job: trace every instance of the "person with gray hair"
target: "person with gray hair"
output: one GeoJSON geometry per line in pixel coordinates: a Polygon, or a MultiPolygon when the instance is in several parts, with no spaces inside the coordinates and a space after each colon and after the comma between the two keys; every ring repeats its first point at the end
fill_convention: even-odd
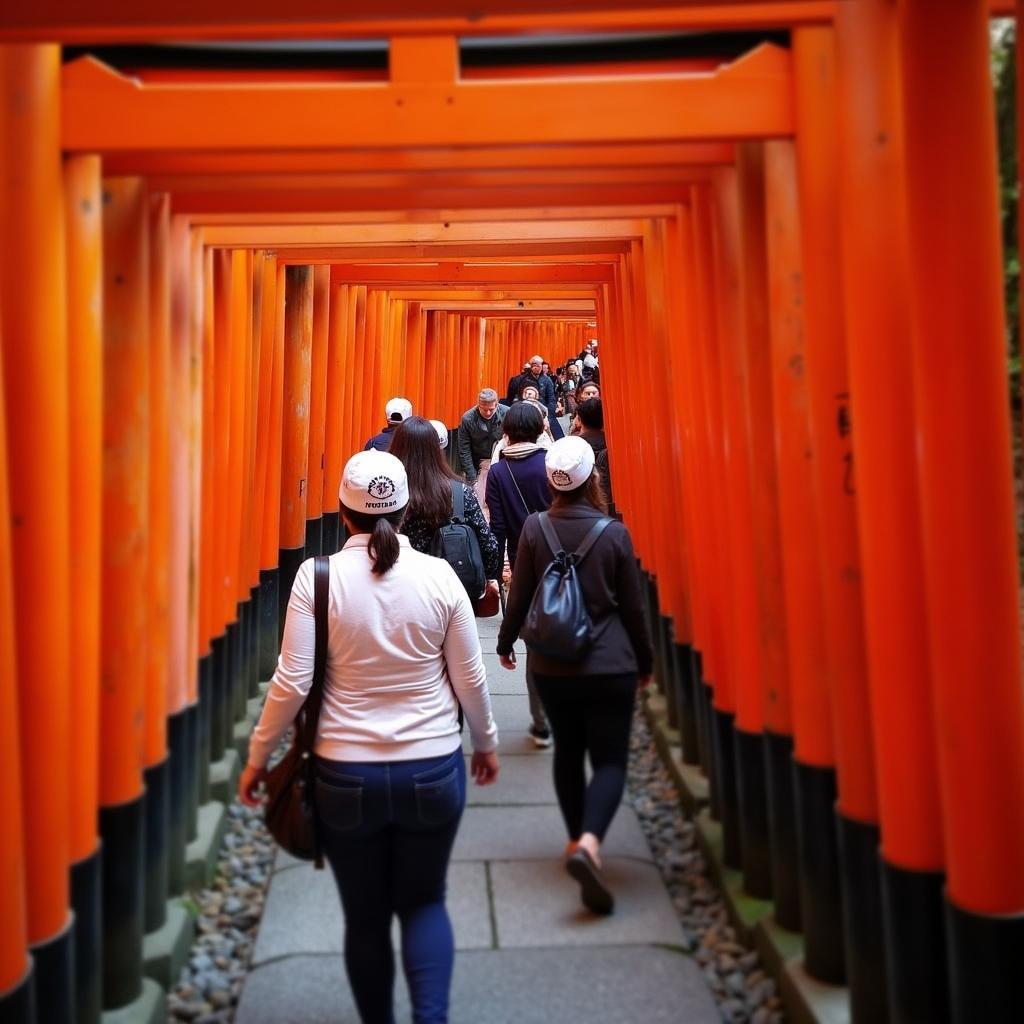
{"type": "Polygon", "coordinates": [[[492,449],[503,433],[503,421],[508,408],[498,403],[498,396],[494,388],[486,387],[479,392],[477,404],[465,412],[460,421],[457,442],[459,461],[467,482],[473,485],[481,506],[484,502],[486,480],[492,449]]]}

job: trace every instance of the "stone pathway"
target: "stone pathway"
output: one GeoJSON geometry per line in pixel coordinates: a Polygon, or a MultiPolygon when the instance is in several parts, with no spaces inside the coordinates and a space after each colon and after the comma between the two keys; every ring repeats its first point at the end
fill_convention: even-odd
{"type": "MultiPolygon", "coordinates": [[[[451,1024],[545,1024],[552,1021],[610,1024],[674,1022],[714,1024],[721,1020],[698,964],[683,951],[687,940],[632,807],[621,807],[604,847],[605,871],[618,899],[614,916],[599,919],[580,907],[577,885],[563,872],[561,854],[565,838],[551,782],[550,751],[537,751],[527,737],[528,713],[522,654],[516,672],[501,670],[496,655],[484,653],[501,740],[501,777],[496,786],[481,788],[471,784],[449,875],[449,904],[457,946],[451,1010],[451,1024]]],[[[341,958],[343,921],[332,875],[278,853],[249,973],[234,1021],[244,1024],[359,1024],[341,958]]],[[[479,621],[484,652],[493,651],[499,619],[479,621]]],[[[398,1020],[409,1020],[410,1010],[401,972],[395,989],[398,1020]]]]}

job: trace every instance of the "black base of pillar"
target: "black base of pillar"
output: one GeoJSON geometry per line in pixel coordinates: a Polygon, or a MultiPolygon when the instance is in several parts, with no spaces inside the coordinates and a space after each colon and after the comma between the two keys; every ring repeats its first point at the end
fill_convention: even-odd
{"type": "Polygon", "coordinates": [[[762,733],[749,733],[736,728],[734,732],[735,761],[736,767],[744,890],[751,896],[768,900],[772,895],[772,859],[765,766],[765,741],[762,733]]]}
{"type": "Polygon", "coordinates": [[[714,746],[713,771],[717,779],[718,799],[723,838],[723,860],[726,865],[735,869],[742,868],[742,847],[740,835],[740,819],[734,746],[734,714],[711,708],[714,746]]]}
{"type": "MultiPolygon", "coordinates": [[[[705,776],[712,782],[713,744],[711,718],[711,711],[713,700],[713,694],[703,675],[703,659],[698,653],[696,657],[695,694],[698,713],[698,734],[700,765],[705,776]]],[[[712,792],[712,801],[717,800],[717,796],[712,792]]]]}
{"type": "MultiPolygon", "coordinates": [[[[102,1008],[101,978],[102,974],[102,896],[102,852],[98,849],[93,855],[72,865],[70,872],[71,902],[75,917],[75,996],[77,1024],[99,1024],[102,1008]]],[[[0,1010],[0,1021],[4,1015],[0,1010]]]]}
{"type": "Polygon", "coordinates": [[[188,741],[189,709],[185,708],[167,718],[168,766],[168,841],[167,845],[168,891],[169,895],[180,895],[185,889],[186,848],[188,839],[188,786],[189,782],[188,741]]]}
{"type": "Polygon", "coordinates": [[[323,553],[329,555],[338,552],[340,545],[340,516],[338,512],[325,512],[322,517],[322,543],[323,553]]]}
{"type": "Polygon", "coordinates": [[[698,725],[693,672],[693,655],[690,645],[675,643],[673,649],[677,685],[682,755],[683,763],[694,766],[699,763],[698,725]]]}
{"type": "Polygon", "coordinates": [[[1020,983],[1021,966],[1024,962],[1024,914],[1000,916],[979,915],[964,910],[947,901],[948,945],[951,968],[952,1018],[954,1024],[973,1024],[980,1021],[1024,1021],[1024,995],[1020,983]]]}
{"type": "Polygon", "coordinates": [[[287,610],[294,578],[299,567],[305,559],[305,548],[301,547],[292,549],[279,549],[279,589],[278,593],[279,625],[277,642],[279,647],[283,635],[287,610]]]}
{"type": "Polygon", "coordinates": [[[192,819],[193,827],[190,831],[190,840],[196,838],[199,805],[207,803],[210,798],[208,766],[213,762],[212,746],[214,705],[216,701],[215,680],[217,661],[213,645],[211,643],[211,651],[199,660],[198,687],[199,699],[196,738],[198,754],[197,781],[197,802],[194,815],[192,819]]]}
{"type": "Polygon", "coordinates": [[[880,832],[877,825],[855,821],[837,814],[845,938],[847,983],[850,990],[851,1024],[887,1024],[889,1018],[879,856],[880,832]]]}
{"type": "Polygon", "coordinates": [[[658,622],[658,640],[660,647],[663,676],[660,681],[666,700],[669,727],[680,730],[680,718],[678,702],[678,682],[675,669],[674,642],[672,621],[669,617],[661,615],[658,622]]]}
{"type": "Polygon", "coordinates": [[[846,981],[843,919],[839,874],[837,830],[835,824],[836,774],[834,769],[806,765],[794,760],[794,784],[801,890],[802,928],[805,938],[805,967],[818,980],[833,984],[842,984],[846,981]]]}
{"type": "Polygon", "coordinates": [[[259,628],[258,650],[259,654],[258,674],[260,681],[269,680],[275,670],[279,651],[278,626],[279,605],[278,600],[278,568],[260,571],[259,628]]]}
{"type": "Polygon", "coordinates": [[[261,607],[260,609],[261,593],[260,586],[256,585],[250,589],[249,610],[249,617],[246,654],[247,678],[247,697],[251,699],[257,695],[260,680],[259,666],[260,621],[261,607]]]}
{"type": "Polygon", "coordinates": [[[185,729],[186,739],[185,760],[185,836],[186,844],[195,839],[198,833],[198,809],[200,802],[200,777],[201,759],[199,730],[201,718],[201,708],[198,701],[185,709],[186,724],[185,729]]]}
{"type": "Polygon", "coordinates": [[[103,852],[102,891],[103,917],[103,1005],[105,1010],[117,1009],[134,1001],[141,994],[142,984],[145,889],[145,847],[146,799],[144,795],[131,802],[110,807],[101,807],[99,815],[103,852]]]}
{"type": "Polygon", "coordinates": [[[0,1024],[37,1024],[37,1011],[36,1007],[34,965],[30,962],[23,980],[12,989],[0,995],[0,1024]]]}
{"type": "Polygon", "coordinates": [[[322,554],[322,518],[318,517],[316,519],[306,519],[305,546],[305,557],[307,558],[316,556],[322,554]]]}
{"type": "Polygon", "coordinates": [[[766,732],[764,738],[765,775],[766,779],[772,856],[772,888],[776,920],[782,927],[798,932],[801,927],[800,894],[797,833],[792,764],[793,742],[792,737],[766,732]]]}
{"type": "Polygon", "coordinates": [[[236,607],[236,620],[227,627],[227,641],[229,672],[229,694],[226,725],[225,748],[231,748],[234,722],[244,718],[247,687],[245,676],[245,655],[242,619],[247,617],[247,602],[240,602],[236,607]]]}
{"type": "MultiPolygon", "coordinates": [[[[879,870],[882,899],[889,1012],[893,1024],[911,1024],[915,1022],[946,1024],[950,1019],[950,979],[947,955],[944,874],[939,872],[915,871],[897,867],[880,858],[879,870]]],[[[1001,1019],[997,1017],[976,1016],[972,1020],[1001,1019]]]]}
{"type": "Polygon", "coordinates": [[[75,928],[73,914],[69,913],[67,923],[59,934],[47,941],[30,947],[35,966],[36,986],[36,1001],[38,1020],[47,1024],[75,1024],[76,981],[75,966],[75,928]]]}
{"type": "Polygon", "coordinates": [[[227,733],[226,721],[229,716],[229,698],[230,694],[229,673],[228,637],[226,633],[211,641],[211,656],[212,662],[211,685],[209,745],[209,763],[215,763],[224,756],[227,733]]]}
{"type": "Polygon", "coordinates": [[[145,769],[143,774],[146,793],[145,806],[145,894],[144,929],[146,933],[157,931],[166,921],[166,910],[169,891],[169,861],[168,848],[169,826],[170,774],[169,761],[165,758],[162,762],[145,769]]]}

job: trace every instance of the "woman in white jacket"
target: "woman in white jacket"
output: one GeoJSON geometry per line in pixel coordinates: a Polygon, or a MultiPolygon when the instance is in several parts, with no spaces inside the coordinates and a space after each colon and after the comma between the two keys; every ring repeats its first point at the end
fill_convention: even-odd
{"type": "MultiPolygon", "coordinates": [[[[405,468],[393,455],[372,450],[358,453],[345,465],[340,492],[343,518],[352,536],[331,559],[328,641],[324,699],[318,727],[316,804],[324,850],[335,875],[346,919],[345,964],[357,1005],[364,1024],[392,1024],[394,961],[389,929],[396,914],[402,928],[402,957],[417,1024],[446,1022],[455,944],[444,900],[447,866],[465,800],[466,771],[457,717],[460,703],[474,744],[470,770],[478,784],[494,783],[498,773],[497,740],[474,615],[464,588],[446,561],[417,552],[397,533],[409,497],[405,468]]],[[[292,588],[280,658],[239,786],[241,800],[253,805],[269,759],[298,712],[312,682],[315,642],[312,558],[301,565],[292,588]]]]}

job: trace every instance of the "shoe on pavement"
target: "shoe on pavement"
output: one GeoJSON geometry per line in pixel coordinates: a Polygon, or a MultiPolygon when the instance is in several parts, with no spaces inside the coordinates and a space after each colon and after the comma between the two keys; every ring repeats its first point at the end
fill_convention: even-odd
{"type": "Polygon", "coordinates": [[[566,869],[569,875],[581,885],[581,900],[588,909],[597,914],[610,915],[614,909],[614,898],[604,881],[600,870],[591,857],[583,847],[578,847],[576,851],[566,858],[566,869]]]}
{"type": "Polygon", "coordinates": [[[549,728],[541,727],[531,724],[528,731],[532,739],[535,746],[542,749],[551,747],[552,743],[552,736],[549,728]]]}

